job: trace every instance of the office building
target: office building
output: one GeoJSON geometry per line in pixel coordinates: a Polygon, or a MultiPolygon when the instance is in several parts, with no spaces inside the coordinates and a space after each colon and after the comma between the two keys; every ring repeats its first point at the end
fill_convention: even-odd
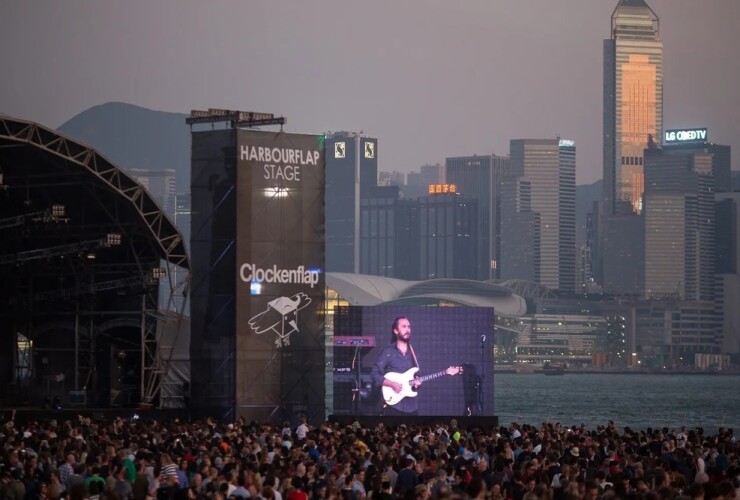
{"type": "Polygon", "coordinates": [[[337,132],[326,136],[326,192],[325,196],[326,264],[327,271],[360,273],[360,199],[368,195],[377,185],[378,165],[377,140],[355,132],[337,132]]]}
{"type": "Polygon", "coordinates": [[[707,143],[705,146],[711,153],[713,157],[713,176],[715,180],[715,189],[717,193],[729,192],[733,192],[731,174],[731,147],[728,145],[720,145],[711,143],[707,143]]]}
{"type": "Polygon", "coordinates": [[[627,296],[638,298],[643,296],[645,285],[645,221],[641,215],[633,214],[619,216],[603,217],[601,231],[601,243],[599,250],[603,291],[609,294],[627,296]]]}
{"type": "Polygon", "coordinates": [[[740,191],[731,193],[717,193],[716,198],[716,212],[715,224],[716,252],[715,265],[716,273],[715,301],[723,314],[722,337],[722,353],[736,355],[740,354],[740,310],[737,306],[740,302],[740,227],[738,223],[740,219],[740,191]]]}
{"type": "Polygon", "coordinates": [[[603,186],[604,216],[642,212],[643,175],[644,161],[643,152],[651,135],[655,139],[662,137],[663,123],[663,46],[661,42],[658,17],[644,0],[619,0],[611,19],[611,37],[604,41],[604,133],[603,186]]]}
{"type": "Polygon", "coordinates": [[[694,365],[694,354],[718,354],[720,350],[721,330],[722,323],[720,316],[716,314],[713,302],[707,301],[655,300],[637,301],[636,310],[636,323],[638,350],[639,356],[650,366],[657,368],[694,365]]]}
{"type": "Polygon", "coordinates": [[[728,177],[730,166],[725,162],[729,154],[729,148],[705,143],[706,129],[667,131],[662,149],[654,145],[645,151],[645,297],[650,297],[671,294],[685,300],[713,300],[715,269],[715,194],[716,184],[715,173],[724,178],[728,177]],[[715,156],[715,149],[721,153],[715,156]]]}
{"type": "Polygon", "coordinates": [[[619,0],[612,14],[610,38],[603,42],[603,192],[598,229],[599,240],[594,249],[595,276],[604,291],[612,294],[642,296],[644,289],[644,221],[639,217],[643,210],[644,170],[644,151],[650,139],[660,141],[663,129],[663,46],[660,37],[659,18],[644,0],[619,0]]]}
{"type": "Polygon", "coordinates": [[[406,175],[406,184],[409,186],[417,186],[423,190],[426,190],[428,185],[433,184],[445,184],[445,165],[438,163],[431,165],[433,164],[422,165],[419,172],[411,172],[406,175]]]}
{"type": "Polygon", "coordinates": [[[418,216],[419,206],[416,200],[399,199],[399,188],[395,186],[377,188],[372,195],[361,199],[361,247],[360,258],[362,274],[413,280],[419,280],[419,225],[418,216]]]}
{"type": "Polygon", "coordinates": [[[127,172],[145,187],[160,205],[164,212],[171,217],[175,216],[177,195],[176,190],[176,171],[173,169],[153,170],[145,169],[128,169],[127,172]]]}
{"type": "Polygon", "coordinates": [[[454,157],[447,158],[445,162],[445,182],[456,186],[457,192],[464,196],[476,199],[478,204],[478,221],[477,264],[476,279],[484,280],[501,278],[498,261],[501,251],[500,233],[501,229],[500,208],[501,185],[509,167],[509,157],[494,155],[474,156],[454,157]]]}
{"type": "Polygon", "coordinates": [[[445,173],[445,165],[440,163],[434,164],[421,165],[419,172],[409,172],[406,177],[406,184],[401,191],[401,197],[408,199],[416,199],[427,194],[427,189],[429,185],[443,184],[446,182],[445,173]]]}
{"type": "Polygon", "coordinates": [[[592,315],[565,315],[533,314],[524,316],[519,319],[520,329],[517,340],[517,358],[519,362],[540,364],[550,362],[563,362],[576,365],[591,365],[594,355],[600,352],[606,342],[608,331],[608,324],[604,317],[592,315]]]}
{"type": "Polygon", "coordinates": [[[575,210],[575,177],[576,151],[574,142],[557,139],[524,139],[510,141],[510,170],[501,190],[501,278],[529,280],[563,293],[574,293],[576,277],[575,210]]]}
{"type": "Polygon", "coordinates": [[[476,279],[477,269],[478,203],[476,199],[449,192],[449,186],[445,185],[448,189],[419,198],[419,263],[421,279],[447,278],[476,279]]]}
{"type": "Polygon", "coordinates": [[[404,186],[406,174],[399,172],[395,171],[389,172],[385,171],[381,171],[378,175],[378,180],[377,184],[380,186],[404,186]]]}

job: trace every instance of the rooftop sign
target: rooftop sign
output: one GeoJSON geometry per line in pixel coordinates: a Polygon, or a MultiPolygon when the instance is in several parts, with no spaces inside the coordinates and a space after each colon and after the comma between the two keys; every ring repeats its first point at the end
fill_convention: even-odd
{"type": "Polygon", "coordinates": [[[690,129],[678,129],[666,130],[664,142],[667,143],[676,143],[699,142],[706,142],[708,136],[706,128],[694,128],[690,129]]]}
{"type": "Polygon", "coordinates": [[[455,184],[428,184],[428,194],[441,194],[456,193],[457,189],[455,184]]]}

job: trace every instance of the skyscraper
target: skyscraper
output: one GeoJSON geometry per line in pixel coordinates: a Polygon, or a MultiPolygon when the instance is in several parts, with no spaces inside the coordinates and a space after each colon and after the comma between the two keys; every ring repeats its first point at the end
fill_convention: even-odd
{"type": "Polygon", "coordinates": [[[442,193],[419,197],[419,262],[421,279],[446,278],[476,279],[477,268],[476,264],[477,236],[477,200],[455,193],[442,193]]]}
{"type": "Polygon", "coordinates": [[[326,271],[360,273],[360,210],[361,198],[368,196],[377,186],[378,167],[377,152],[377,140],[366,137],[359,133],[345,132],[337,132],[326,137],[326,192],[325,196],[326,260],[326,271]]]}
{"type": "Polygon", "coordinates": [[[143,185],[158,202],[164,211],[171,217],[175,215],[176,205],[176,171],[172,169],[154,170],[133,168],[126,171],[143,185]]]}
{"type": "Polygon", "coordinates": [[[715,299],[719,304],[723,312],[722,343],[722,353],[740,354],[740,310],[737,306],[740,302],[740,223],[740,191],[730,193],[718,193],[716,197],[716,264],[717,293],[715,299]]]}
{"type": "Polygon", "coordinates": [[[360,231],[361,235],[360,260],[360,273],[411,280],[419,280],[419,225],[418,218],[419,206],[417,200],[400,199],[398,186],[378,187],[372,196],[362,198],[361,203],[360,231]]]}
{"type": "Polygon", "coordinates": [[[663,121],[663,47],[660,37],[658,16],[643,0],[620,0],[611,17],[611,37],[604,41],[604,134],[603,185],[604,217],[622,214],[641,213],[644,182],[644,152],[650,135],[657,140],[662,137],[663,121]]]}
{"type": "Polygon", "coordinates": [[[510,171],[501,190],[501,279],[526,279],[565,293],[574,293],[576,276],[575,209],[575,183],[576,151],[574,142],[557,139],[526,139],[510,141],[510,171]]]}
{"type": "Polygon", "coordinates": [[[509,157],[495,155],[470,156],[446,158],[445,167],[445,179],[447,183],[455,185],[458,193],[478,200],[478,231],[477,266],[476,279],[483,280],[500,278],[498,260],[501,252],[500,243],[500,216],[499,212],[500,202],[501,184],[509,168],[509,157]]]}
{"type": "MultiPolygon", "coordinates": [[[[712,300],[714,292],[715,264],[715,206],[716,176],[726,180],[728,176],[730,148],[709,143],[699,140],[669,141],[669,130],[663,148],[654,145],[645,152],[645,296],[650,297],[655,295],[674,294],[685,300],[712,300]]],[[[679,130],[677,134],[683,137],[685,131],[679,130]]],[[[706,138],[706,129],[695,129],[703,131],[706,138]]]]}

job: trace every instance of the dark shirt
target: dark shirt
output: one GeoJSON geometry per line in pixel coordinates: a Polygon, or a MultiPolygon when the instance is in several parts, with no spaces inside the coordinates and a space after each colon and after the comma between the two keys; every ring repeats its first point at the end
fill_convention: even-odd
{"type": "Polygon", "coordinates": [[[418,475],[414,470],[407,467],[401,470],[398,474],[396,485],[396,489],[398,494],[402,496],[409,491],[412,493],[418,483],[418,475]]]}
{"type": "MultiPolygon", "coordinates": [[[[390,372],[403,373],[416,366],[410,348],[408,348],[405,355],[397,348],[395,343],[385,347],[379,355],[373,367],[372,374],[374,385],[379,388],[383,386],[383,382],[386,373],[390,372]]],[[[410,413],[418,411],[417,397],[406,397],[393,406],[393,409],[405,413],[410,413]]]]}

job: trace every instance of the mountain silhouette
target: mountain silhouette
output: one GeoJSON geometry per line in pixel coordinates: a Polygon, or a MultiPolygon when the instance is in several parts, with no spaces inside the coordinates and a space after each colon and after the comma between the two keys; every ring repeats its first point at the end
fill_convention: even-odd
{"type": "Polygon", "coordinates": [[[171,169],[176,170],[176,185],[178,193],[184,193],[190,191],[190,163],[191,151],[190,128],[185,122],[185,118],[190,114],[156,111],[122,102],[111,102],[90,108],[73,117],[58,128],[61,133],[91,146],[124,170],[135,168],[154,170],[171,169]]]}

